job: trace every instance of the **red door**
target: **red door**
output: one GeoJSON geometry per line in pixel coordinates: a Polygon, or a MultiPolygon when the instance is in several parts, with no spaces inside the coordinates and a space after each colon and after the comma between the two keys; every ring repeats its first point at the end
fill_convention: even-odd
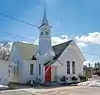
{"type": "Polygon", "coordinates": [[[45,82],[51,82],[51,66],[45,66],[45,82]]]}

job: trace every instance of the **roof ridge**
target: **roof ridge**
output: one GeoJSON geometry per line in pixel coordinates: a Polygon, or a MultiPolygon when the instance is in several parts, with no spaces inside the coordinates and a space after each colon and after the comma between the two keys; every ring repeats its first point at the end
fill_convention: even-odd
{"type": "Polygon", "coordinates": [[[19,43],[24,44],[33,45],[38,46],[38,45],[30,43],[26,43],[18,41],[12,43],[19,43]]]}
{"type": "Polygon", "coordinates": [[[57,44],[53,46],[52,47],[63,44],[74,41],[72,40],[67,41],[62,43],[57,44]]]}

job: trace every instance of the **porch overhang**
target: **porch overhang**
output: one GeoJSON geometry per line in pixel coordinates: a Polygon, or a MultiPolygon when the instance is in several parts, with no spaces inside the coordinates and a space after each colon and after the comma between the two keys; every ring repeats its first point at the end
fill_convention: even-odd
{"type": "Polygon", "coordinates": [[[45,63],[43,66],[49,66],[53,65],[58,66],[59,63],[61,67],[63,64],[59,61],[56,59],[57,60],[52,60],[45,63]],[[57,63],[57,64],[54,63],[58,62],[57,63]]]}

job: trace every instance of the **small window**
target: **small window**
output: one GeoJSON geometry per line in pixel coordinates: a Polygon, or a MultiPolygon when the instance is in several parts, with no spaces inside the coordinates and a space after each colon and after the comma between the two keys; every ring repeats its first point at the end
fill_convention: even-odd
{"type": "Polygon", "coordinates": [[[48,35],[48,32],[46,30],[46,35],[48,35]]]}
{"type": "Polygon", "coordinates": [[[67,61],[67,74],[70,74],[70,61],[67,61]]]}
{"type": "Polygon", "coordinates": [[[33,75],[33,64],[30,64],[30,75],[33,75]]]}
{"type": "Polygon", "coordinates": [[[72,61],[72,73],[75,74],[75,61],[72,61]]]}
{"type": "Polygon", "coordinates": [[[39,64],[39,75],[41,75],[41,64],[39,64]]]}
{"type": "Polygon", "coordinates": [[[41,35],[43,35],[43,32],[41,32],[41,35]]]}

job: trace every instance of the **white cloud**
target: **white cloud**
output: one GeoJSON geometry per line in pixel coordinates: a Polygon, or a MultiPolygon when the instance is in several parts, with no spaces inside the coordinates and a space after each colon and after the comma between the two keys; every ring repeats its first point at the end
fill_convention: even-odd
{"type": "Polygon", "coordinates": [[[81,42],[77,42],[77,45],[80,47],[84,47],[88,45],[86,44],[81,42]]]}
{"type": "Polygon", "coordinates": [[[52,37],[52,45],[54,45],[65,42],[69,40],[74,40],[79,47],[84,47],[88,45],[83,42],[80,42],[74,38],[71,38],[66,35],[62,35],[59,37],[52,37]]]}
{"type": "Polygon", "coordinates": [[[69,37],[65,35],[63,35],[59,37],[54,37],[50,38],[52,39],[52,45],[54,45],[65,42],[69,40],[69,37]]]}
{"type": "Polygon", "coordinates": [[[94,32],[92,33],[88,33],[88,35],[86,37],[85,35],[78,37],[80,36],[76,36],[75,39],[79,42],[86,44],[87,44],[91,43],[89,44],[95,44],[100,45],[100,33],[98,32],[94,32]]]}

